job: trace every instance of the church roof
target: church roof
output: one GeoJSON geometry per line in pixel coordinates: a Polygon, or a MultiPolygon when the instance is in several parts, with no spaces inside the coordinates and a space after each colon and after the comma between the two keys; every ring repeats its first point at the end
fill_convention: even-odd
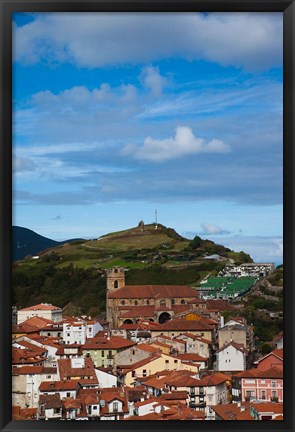
{"type": "Polygon", "coordinates": [[[121,299],[130,298],[130,299],[153,298],[196,298],[198,292],[193,288],[188,286],[176,285],[127,285],[123,287],[110,292],[109,293],[108,297],[114,299],[116,298],[121,299]]]}

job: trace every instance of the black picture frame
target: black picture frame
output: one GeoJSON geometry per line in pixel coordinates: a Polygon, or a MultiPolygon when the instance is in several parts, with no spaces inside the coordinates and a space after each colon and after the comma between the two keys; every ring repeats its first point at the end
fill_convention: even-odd
{"type": "Polygon", "coordinates": [[[0,402],[1,415],[0,426],[1,431],[24,431],[45,430],[64,431],[68,430],[135,431],[140,429],[158,431],[165,430],[167,423],[157,421],[145,422],[140,421],[128,422],[68,422],[52,421],[48,422],[32,421],[12,421],[11,407],[11,265],[12,185],[12,102],[12,12],[101,12],[105,11],[128,12],[191,12],[195,11],[218,12],[283,12],[284,20],[284,61],[283,65],[284,87],[283,97],[284,101],[283,127],[284,145],[284,218],[284,336],[285,340],[284,355],[284,420],[277,422],[265,422],[250,423],[246,421],[232,422],[225,421],[217,422],[184,422],[169,421],[168,428],[176,432],[185,429],[242,431],[243,430],[291,432],[295,430],[295,418],[294,414],[295,398],[294,366],[295,362],[294,349],[294,316],[295,304],[294,300],[295,264],[294,247],[295,243],[294,222],[294,185],[295,175],[294,152],[295,139],[294,128],[295,87],[294,83],[295,69],[295,9],[294,0],[209,0],[205,1],[191,0],[152,0],[148,1],[136,0],[83,1],[53,0],[48,1],[36,0],[1,0],[0,5],[1,51],[1,100],[2,104],[0,129],[1,137],[1,154],[0,158],[1,186],[0,258],[1,296],[0,300],[1,314],[1,340],[0,359],[1,365],[0,388],[1,395],[0,402]]]}

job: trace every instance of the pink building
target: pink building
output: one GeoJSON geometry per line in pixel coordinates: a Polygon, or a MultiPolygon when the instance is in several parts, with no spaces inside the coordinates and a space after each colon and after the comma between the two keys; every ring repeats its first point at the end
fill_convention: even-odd
{"type": "Polygon", "coordinates": [[[258,400],[268,402],[283,402],[283,370],[273,367],[267,370],[252,369],[241,372],[235,375],[235,379],[240,379],[240,395],[241,401],[254,400],[258,400]]]}

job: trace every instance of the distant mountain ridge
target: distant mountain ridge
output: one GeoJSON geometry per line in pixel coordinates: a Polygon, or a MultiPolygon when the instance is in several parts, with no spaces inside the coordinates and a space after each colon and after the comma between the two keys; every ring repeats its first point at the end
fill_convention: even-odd
{"type": "Polygon", "coordinates": [[[36,255],[42,252],[47,249],[56,247],[65,243],[73,241],[74,240],[69,240],[61,242],[56,241],[43,236],[27,228],[16,226],[12,226],[12,257],[13,261],[21,260],[28,256],[32,255],[36,255]]]}

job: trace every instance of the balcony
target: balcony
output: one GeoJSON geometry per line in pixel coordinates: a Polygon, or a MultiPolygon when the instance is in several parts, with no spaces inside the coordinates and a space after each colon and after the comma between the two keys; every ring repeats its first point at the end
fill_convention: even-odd
{"type": "Polygon", "coordinates": [[[278,403],[278,399],[279,400],[277,396],[273,396],[270,398],[271,402],[278,403]]]}
{"type": "Polygon", "coordinates": [[[204,401],[202,402],[189,402],[189,407],[192,408],[205,408],[206,406],[206,402],[204,401]]]}

